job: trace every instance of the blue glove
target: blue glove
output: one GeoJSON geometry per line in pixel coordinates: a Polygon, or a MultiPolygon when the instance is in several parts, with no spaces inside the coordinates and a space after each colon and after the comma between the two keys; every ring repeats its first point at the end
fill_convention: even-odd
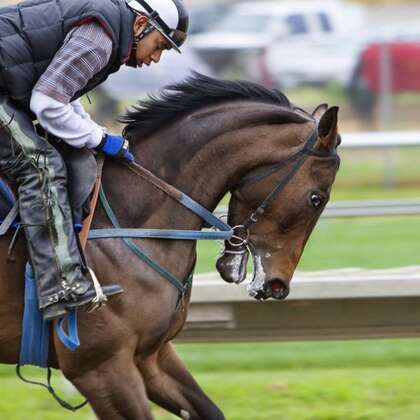
{"type": "Polygon", "coordinates": [[[104,153],[109,156],[123,159],[130,162],[134,161],[134,157],[129,151],[129,144],[127,140],[120,136],[116,135],[105,134],[101,142],[96,149],[104,153]]]}

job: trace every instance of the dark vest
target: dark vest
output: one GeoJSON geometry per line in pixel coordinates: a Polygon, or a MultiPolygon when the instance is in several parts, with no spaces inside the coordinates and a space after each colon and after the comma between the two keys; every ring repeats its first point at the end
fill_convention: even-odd
{"type": "Polygon", "coordinates": [[[130,54],[133,38],[132,30],[135,16],[127,7],[124,0],[27,0],[17,5],[0,8],[0,90],[24,106],[28,108],[33,87],[46,69],[61,46],[68,32],[77,25],[91,19],[95,19],[102,25],[113,40],[113,48],[109,64],[88,82],[84,89],[77,93],[73,100],[79,97],[101,83],[112,73],[117,71],[130,54]]]}

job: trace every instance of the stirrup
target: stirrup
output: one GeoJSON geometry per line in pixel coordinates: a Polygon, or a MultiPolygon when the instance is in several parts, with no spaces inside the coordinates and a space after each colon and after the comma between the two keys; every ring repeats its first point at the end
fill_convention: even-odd
{"type": "Polygon", "coordinates": [[[107,301],[108,301],[107,297],[104,293],[100,284],[93,270],[89,267],[88,268],[89,272],[91,276],[94,287],[96,293],[96,297],[91,301],[88,307],[87,312],[90,313],[101,308],[106,305],[107,301]]]}

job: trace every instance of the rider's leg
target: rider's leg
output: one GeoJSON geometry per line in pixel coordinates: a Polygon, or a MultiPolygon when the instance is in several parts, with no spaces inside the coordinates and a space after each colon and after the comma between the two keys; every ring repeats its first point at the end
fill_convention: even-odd
{"type": "Polygon", "coordinates": [[[148,358],[139,362],[138,367],[143,377],[149,398],[155,403],[182,418],[192,420],[223,420],[225,417],[218,407],[210,400],[197,383],[187,369],[184,364],[176,353],[171,343],[166,343],[159,350],[159,351],[148,358]]]}
{"type": "Polygon", "coordinates": [[[53,319],[65,314],[68,301],[81,301],[86,304],[86,294],[94,298],[93,286],[84,273],[80,254],[76,240],[66,186],[66,168],[61,156],[52,145],[36,134],[30,117],[27,112],[18,108],[8,98],[4,97],[0,99],[0,122],[3,127],[3,137],[0,142],[0,170],[18,184],[19,209],[27,240],[29,252],[38,286],[39,305],[46,319],[53,319]]]}

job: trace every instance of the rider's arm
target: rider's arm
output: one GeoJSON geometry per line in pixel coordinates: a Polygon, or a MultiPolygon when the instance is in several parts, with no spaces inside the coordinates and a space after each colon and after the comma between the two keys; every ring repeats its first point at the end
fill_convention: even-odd
{"type": "Polygon", "coordinates": [[[75,94],[85,86],[89,80],[105,67],[110,58],[112,50],[112,40],[102,27],[98,23],[90,22],[75,28],[67,37],[62,47],[57,53],[47,69],[38,81],[33,90],[30,106],[42,127],[47,131],[75,147],[95,147],[101,142],[104,132],[103,128],[93,122],[81,108],[81,103],[69,103],[75,94]]]}
{"type": "Polygon", "coordinates": [[[71,146],[79,148],[85,147],[92,148],[96,147],[101,141],[105,130],[90,119],[83,117],[75,111],[71,104],[64,104],[38,91],[34,91],[31,100],[31,110],[35,113],[40,124],[46,131],[61,139],[71,146]]]}
{"type": "Polygon", "coordinates": [[[82,117],[84,119],[92,120],[91,119],[90,114],[86,112],[82,104],[78,98],[77,100],[75,100],[70,103],[75,113],[82,117]]]}

